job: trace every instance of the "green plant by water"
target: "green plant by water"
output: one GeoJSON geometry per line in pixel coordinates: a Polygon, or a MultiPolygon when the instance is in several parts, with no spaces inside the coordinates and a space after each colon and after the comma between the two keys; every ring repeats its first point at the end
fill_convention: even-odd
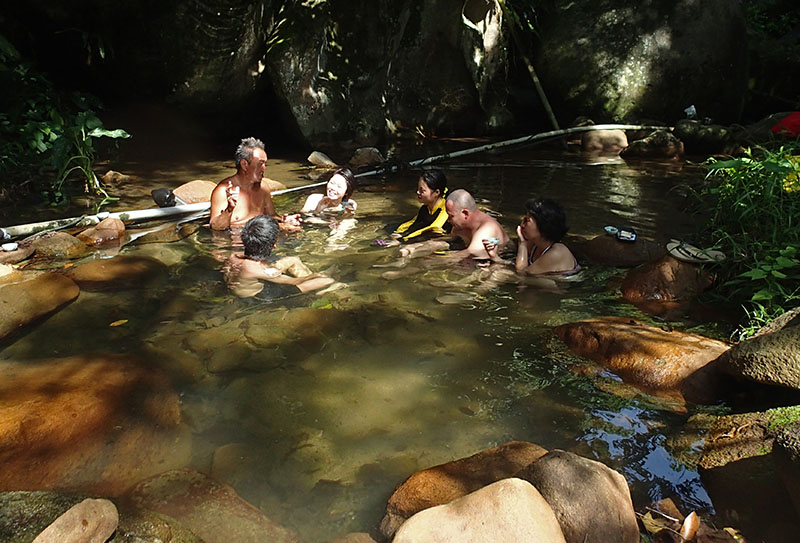
{"type": "Polygon", "coordinates": [[[25,61],[11,43],[0,34],[0,86],[8,91],[0,101],[0,191],[7,193],[25,187],[30,192],[38,192],[53,203],[60,203],[66,200],[66,182],[73,180],[82,181],[84,192],[104,196],[101,204],[111,199],[94,172],[93,167],[98,155],[97,138],[109,138],[113,140],[131,137],[125,130],[106,130],[95,112],[101,105],[91,96],[77,92],[66,94],[59,92],[45,76],[37,71],[31,63],[25,61]]]}
{"type": "Polygon", "coordinates": [[[739,337],[747,337],[757,330],[760,326],[800,303],[800,155],[800,142],[795,141],[779,146],[748,149],[743,156],[728,160],[710,159],[708,163],[709,172],[700,195],[711,215],[708,226],[713,242],[730,257],[717,268],[721,280],[717,292],[728,300],[739,304],[744,308],[743,322],[739,330],[739,337]]]}

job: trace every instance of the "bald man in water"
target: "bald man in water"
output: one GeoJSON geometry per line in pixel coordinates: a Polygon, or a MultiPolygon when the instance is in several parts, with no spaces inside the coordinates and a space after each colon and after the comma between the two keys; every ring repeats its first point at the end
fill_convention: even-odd
{"type": "MultiPolygon", "coordinates": [[[[463,189],[458,189],[449,194],[446,200],[445,209],[448,216],[448,221],[453,227],[452,233],[464,243],[465,249],[451,252],[451,256],[459,258],[471,258],[475,260],[489,260],[490,258],[484,247],[483,240],[497,239],[498,246],[507,243],[509,238],[498,221],[478,208],[476,202],[469,192],[463,189]]],[[[450,247],[450,242],[439,240],[432,240],[401,248],[401,255],[411,257],[423,256],[450,247]]]]}
{"type": "Polygon", "coordinates": [[[214,230],[224,230],[232,226],[242,226],[250,219],[259,215],[271,216],[279,222],[280,229],[284,231],[299,231],[299,216],[295,215],[280,217],[276,213],[268,185],[262,182],[267,162],[267,156],[263,142],[253,137],[242,139],[236,151],[236,173],[218,183],[211,195],[210,227],[214,230]]]}

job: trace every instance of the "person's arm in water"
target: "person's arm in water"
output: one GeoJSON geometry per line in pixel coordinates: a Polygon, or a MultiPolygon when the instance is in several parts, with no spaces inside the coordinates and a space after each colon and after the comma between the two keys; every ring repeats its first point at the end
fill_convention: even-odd
{"type": "Polygon", "coordinates": [[[310,214],[316,212],[317,207],[324,197],[324,194],[312,194],[308,196],[300,212],[310,214]]]}
{"type": "Polygon", "coordinates": [[[231,218],[237,202],[238,196],[238,191],[235,191],[230,181],[226,182],[222,182],[216,186],[211,195],[211,204],[209,226],[214,230],[224,230],[230,227],[231,218]]]}

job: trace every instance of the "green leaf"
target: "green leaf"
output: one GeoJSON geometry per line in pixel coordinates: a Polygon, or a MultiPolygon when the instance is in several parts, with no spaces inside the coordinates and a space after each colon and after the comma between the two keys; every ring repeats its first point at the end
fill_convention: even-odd
{"type": "Polygon", "coordinates": [[[770,300],[774,297],[774,293],[766,289],[761,289],[753,294],[751,301],[766,300],[770,300]]]}
{"type": "Polygon", "coordinates": [[[789,258],[784,257],[786,256],[779,256],[775,261],[775,263],[778,268],[790,268],[796,266],[800,263],[797,259],[789,258]]]}
{"type": "Polygon", "coordinates": [[[787,275],[779,271],[775,270],[774,269],[771,273],[775,278],[782,279],[786,279],[787,277],[787,275]]]}
{"type": "Polygon", "coordinates": [[[740,277],[747,277],[753,280],[763,279],[767,277],[767,273],[761,269],[757,268],[755,269],[749,270],[740,274],[740,277]]]}

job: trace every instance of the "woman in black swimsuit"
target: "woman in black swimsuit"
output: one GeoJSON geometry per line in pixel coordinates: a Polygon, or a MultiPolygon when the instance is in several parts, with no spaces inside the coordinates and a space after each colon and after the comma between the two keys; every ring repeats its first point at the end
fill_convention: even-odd
{"type": "Polygon", "coordinates": [[[535,198],[526,201],[526,213],[517,229],[518,245],[515,266],[517,272],[534,275],[544,274],[573,275],[581,269],[572,253],[561,241],[568,229],[564,210],[558,202],[548,199],[535,198]]]}

